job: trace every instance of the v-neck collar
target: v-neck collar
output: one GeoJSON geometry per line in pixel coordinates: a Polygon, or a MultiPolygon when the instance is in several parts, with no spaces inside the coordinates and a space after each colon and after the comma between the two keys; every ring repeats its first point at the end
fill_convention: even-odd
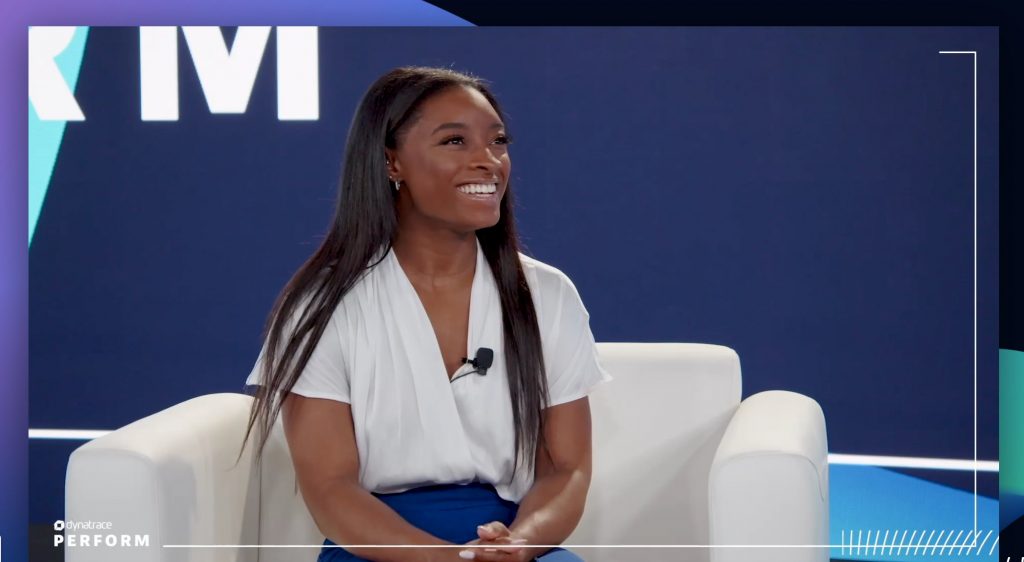
{"type": "MultiPolygon", "coordinates": [[[[430,338],[422,338],[425,348],[430,348],[430,351],[422,350],[431,355],[435,368],[443,374],[446,383],[450,383],[454,377],[459,375],[464,366],[456,369],[455,373],[449,376],[439,341],[421,298],[398,260],[393,248],[389,248],[387,259],[400,283],[412,301],[413,314],[418,317],[415,321],[425,334],[430,334],[430,338]]],[[[489,267],[478,238],[473,237],[477,247],[475,268],[471,288],[466,340],[466,353],[464,357],[475,358],[474,346],[481,334],[481,322],[483,313],[481,299],[483,298],[484,280],[489,267]]]]}
{"type": "MultiPolygon", "coordinates": [[[[416,419],[424,434],[435,437],[442,456],[436,460],[439,465],[438,477],[442,482],[457,481],[465,477],[463,467],[474,463],[459,404],[461,400],[470,399],[472,394],[466,394],[471,387],[459,382],[452,384],[445,367],[441,349],[423,303],[394,253],[393,248],[387,248],[387,254],[378,265],[383,276],[382,320],[392,332],[383,334],[388,340],[382,343],[396,356],[387,363],[402,371],[385,374],[412,386],[412,404],[403,400],[402,405],[408,408],[401,414],[416,419]]],[[[488,285],[493,283],[479,240],[477,240],[477,260],[471,290],[467,341],[467,356],[484,335],[485,324],[492,320],[487,309],[495,304],[488,285]]]]}

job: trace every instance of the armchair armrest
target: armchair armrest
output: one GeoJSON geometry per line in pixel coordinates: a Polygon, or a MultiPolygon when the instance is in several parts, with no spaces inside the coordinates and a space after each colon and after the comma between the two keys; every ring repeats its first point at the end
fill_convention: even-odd
{"type": "MultiPolygon", "coordinates": [[[[814,400],[796,393],[783,391],[765,391],[742,401],[730,422],[715,454],[709,474],[709,527],[711,544],[790,545],[829,545],[828,520],[828,470],[826,428],[822,410],[814,400]]],[[[829,548],[767,548],[757,550],[756,555],[750,548],[712,548],[711,562],[729,562],[755,559],[765,561],[820,562],[829,560],[829,548]]]]}
{"type": "Polygon", "coordinates": [[[162,548],[167,544],[257,544],[259,482],[253,469],[251,444],[236,464],[251,402],[251,396],[224,393],[194,398],[142,419],[79,447],[70,457],[66,477],[65,519],[74,522],[98,522],[110,525],[105,531],[64,530],[65,534],[101,535],[105,545],[72,547],[70,536],[65,539],[66,562],[166,562],[178,560],[213,562],[255,560],[256,549],[190,549],[162,548]],[[116,546],[110,546],[105,535],[115,535],[116,546]],[[145,538],[146,545],[137,546],[136,536],[145,538]],[[121,537],[128,536],[131,546],[125,546],[121,537]]]}

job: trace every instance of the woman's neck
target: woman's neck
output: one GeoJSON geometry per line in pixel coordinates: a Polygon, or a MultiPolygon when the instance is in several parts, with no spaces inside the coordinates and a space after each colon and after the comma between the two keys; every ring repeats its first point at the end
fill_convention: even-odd
{"type": "Polygon", "coordinates": [[[392,245],[393,250],[407,276],[433,284],[455,282],[474,275],[477,257],[477,244],[475,232],[457,233],[449,230],[420,228],[406,226],[399,228],[392,245]]]}

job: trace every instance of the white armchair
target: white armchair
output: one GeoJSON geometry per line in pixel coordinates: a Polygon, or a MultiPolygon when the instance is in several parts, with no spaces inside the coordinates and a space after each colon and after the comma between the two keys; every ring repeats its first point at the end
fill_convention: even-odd
{"type": "MultiPolygon", "coordinates": [[[[598,343],[602,363],[616,380],[599,387],[591,396],[594,443],[594,474],[583,518],[567,545],[648,545],[643,547],[580,547],[572,549],[590,562],[687,560],[721,562],[745,561],[827,562],[828,548],[706,548],[710,545],[828,545],[828,475],[825,424],[820,407],[808,397],[785,391],[764,391],[741,402],[740,358],[728,347],[698,344],[598,343]],[[652,549],[649,545],[690,545],[652,549]]],[[[66,520],[110,522],[109,534],[149,535],[149,547],[65,547],[66,562],[273,562],[317,559],[318,548],[220,548],[196,545],[319,545],[323,539],[299,495],[280,420],[267,445],[262,465],[254,465],[251,446],[235,464],[252,398],[241,394],[215,394],[195,398],[128,425],[78,448],[69,459],[66,484],[66,520]]]]}

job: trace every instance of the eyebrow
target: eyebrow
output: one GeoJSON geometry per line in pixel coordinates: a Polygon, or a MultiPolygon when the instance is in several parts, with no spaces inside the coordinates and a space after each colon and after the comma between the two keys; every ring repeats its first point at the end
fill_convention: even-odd
{"type": "MultiPolygon", "coordinates": [[[[464,129],[469,128],[464,123],[454,122],[450,122],[446,123],[443,123],[433,130],[430,135],[432,135],[444,129],[464,129]]],[[[500,122],[495,122],[488,128],[493,129],[497,129],[504,128],[504,124],[500,122]]]]}

